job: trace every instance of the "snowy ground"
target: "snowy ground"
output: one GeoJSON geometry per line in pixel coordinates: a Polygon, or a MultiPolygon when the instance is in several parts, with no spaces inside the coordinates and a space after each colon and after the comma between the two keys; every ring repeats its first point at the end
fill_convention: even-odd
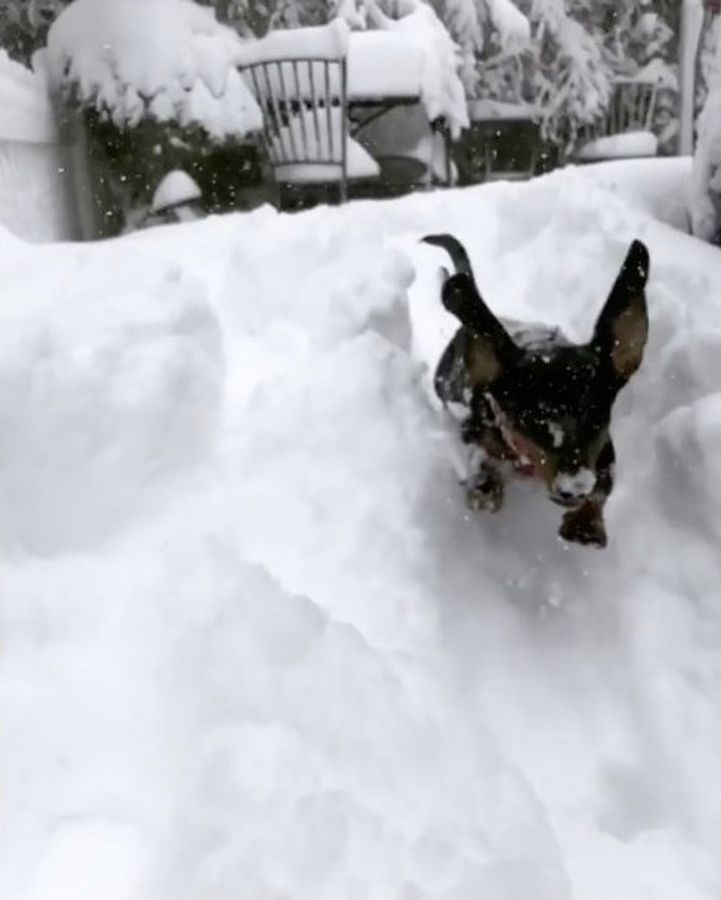
{"type": "Polygon", "coordinates": [[[0,234],[0,640],[0,897],[4,900],[232,900],[240,898],[515,900],[698,900],[720,896],[721,621],[721,253],[675,230],[687,163],[654,161],[635,172],[626,166],[561,172],[527,185],[503,184],[280,217],[269,209],[89,246],[32,246],[0,234]],[[520,483],[498,517],[466,515],[437,411],[428,400],[427,371],[453,327],[436,297],[439,251],[416,242],[422,234],[443,229],[466,241],[485,297],[498,312],[562,324],[574,338],[586,337],[630,240],[639,235],[652,250],[651,338],[644,365],[616,405],[617,487],[608,507],[609,549],[564,548],[555,537],[559,514],[537,489],[520,483]]]}

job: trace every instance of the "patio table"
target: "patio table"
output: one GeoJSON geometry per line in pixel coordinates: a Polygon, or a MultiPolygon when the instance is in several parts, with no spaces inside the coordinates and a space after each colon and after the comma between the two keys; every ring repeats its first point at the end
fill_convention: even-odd
{"type": "MultiPolygon", "coordinates": [[[[348,72],[347,97],[351,136],[356,137],[369,124],[396,109],[417,106],[423,102],[423,84],[424,56],[418,46],[411,42],[401,33],[385,30],[352,32],[349,37],[347,62],[348,72]]],[[[451,178],[448,147],[448,136],[443,118],[429,123],[432,129],[442,133],[446,147],[446,182],[450,183],[451,178]]]]}

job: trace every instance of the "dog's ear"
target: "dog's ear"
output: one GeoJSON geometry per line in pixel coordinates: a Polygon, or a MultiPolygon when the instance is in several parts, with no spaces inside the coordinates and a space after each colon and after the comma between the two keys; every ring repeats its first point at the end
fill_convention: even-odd
{"type": "Polygon", "coordinates": [[[466,273],[458,273],[447,279],[442,288],[442,301],[445,308],[459,319],[461,323],[473,334],[467,345],[466,365],[473,387],[485,387],[501,375],[504,370],[516,362],[521,352],[508,334],[503,326],[486,305],[479,293],[471,276],[466,273]]]}
{"type": "Polygon", "coordinates": [[[647,248],[641,241],[635,240],[631,245],[607,300],[596,322],[592,344],[604,358],[609,359],[615,374],[624,383],[640,366],[648,334],[648,319],[645,295],[645,287],[649,274],[650,259],[647,248]]]}

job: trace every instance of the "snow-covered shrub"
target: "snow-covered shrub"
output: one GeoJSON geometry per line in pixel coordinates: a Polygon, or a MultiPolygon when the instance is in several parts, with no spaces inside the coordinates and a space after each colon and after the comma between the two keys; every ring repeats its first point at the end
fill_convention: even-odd
{"type": "Polygon", "coordinates": [[[188,0],[74,0],[53,23],[48,37],[48,66],[52,84],[67,109],[79,111],[90,139],[89,151],[111,189],[111,197],[96,196],[99,204],[110,207],[101,214],[110,221],[109,232],[120,230],[128,211],[148,203],[157,184],[165,173],[176,168],[188,170],[203,188],[232,177],[230,186],[221,183],[220,197],[258,173],[255,150],[242,148],[243,138],[261,126],[262,114],[237,68],[242,60],[243,41],[232,29],[217,22],[212,10],[188,0]],[[218,155],[232,150],[232,164],[217,166],[218,155]]]}

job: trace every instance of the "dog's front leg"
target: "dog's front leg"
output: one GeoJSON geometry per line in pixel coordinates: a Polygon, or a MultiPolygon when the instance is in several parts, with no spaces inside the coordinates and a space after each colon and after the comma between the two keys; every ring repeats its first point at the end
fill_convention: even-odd
{"type": "Polygon", "coordinates": [[[496,512],[501,508],[504,497],[504,482],[499,470],[486,458],[480,465],[475,472],[471,474],[466,482],[466,501],[469,508],[475,511],[484,510],[482,511],[496,512]]]}
{"type": "Polygon", "coordinates": [[[482,394],[476,394],[472,406],[472,413],[462,426],[462,439],[471,449],[469,457],[468,475],[465,481],[467,507],[475,511],[482,511],[496,512],[501,508],[504,497],[504,484],[502,475],[492,460],[502,458],[501,452],[500,435],[496,437],[496,430],[492,423],[492,415],[482,394]]]}
{"type": "Polygon", "coordinates": [[[559,533],[561,537],[568,541],[601,548],[607,546],[607,537],[603,515],[603,508],[613,488],[615,453],[610,437],[602,449],[597,465],[597,479],[592,493],[577,507],[564,514],[559,533]]]}

